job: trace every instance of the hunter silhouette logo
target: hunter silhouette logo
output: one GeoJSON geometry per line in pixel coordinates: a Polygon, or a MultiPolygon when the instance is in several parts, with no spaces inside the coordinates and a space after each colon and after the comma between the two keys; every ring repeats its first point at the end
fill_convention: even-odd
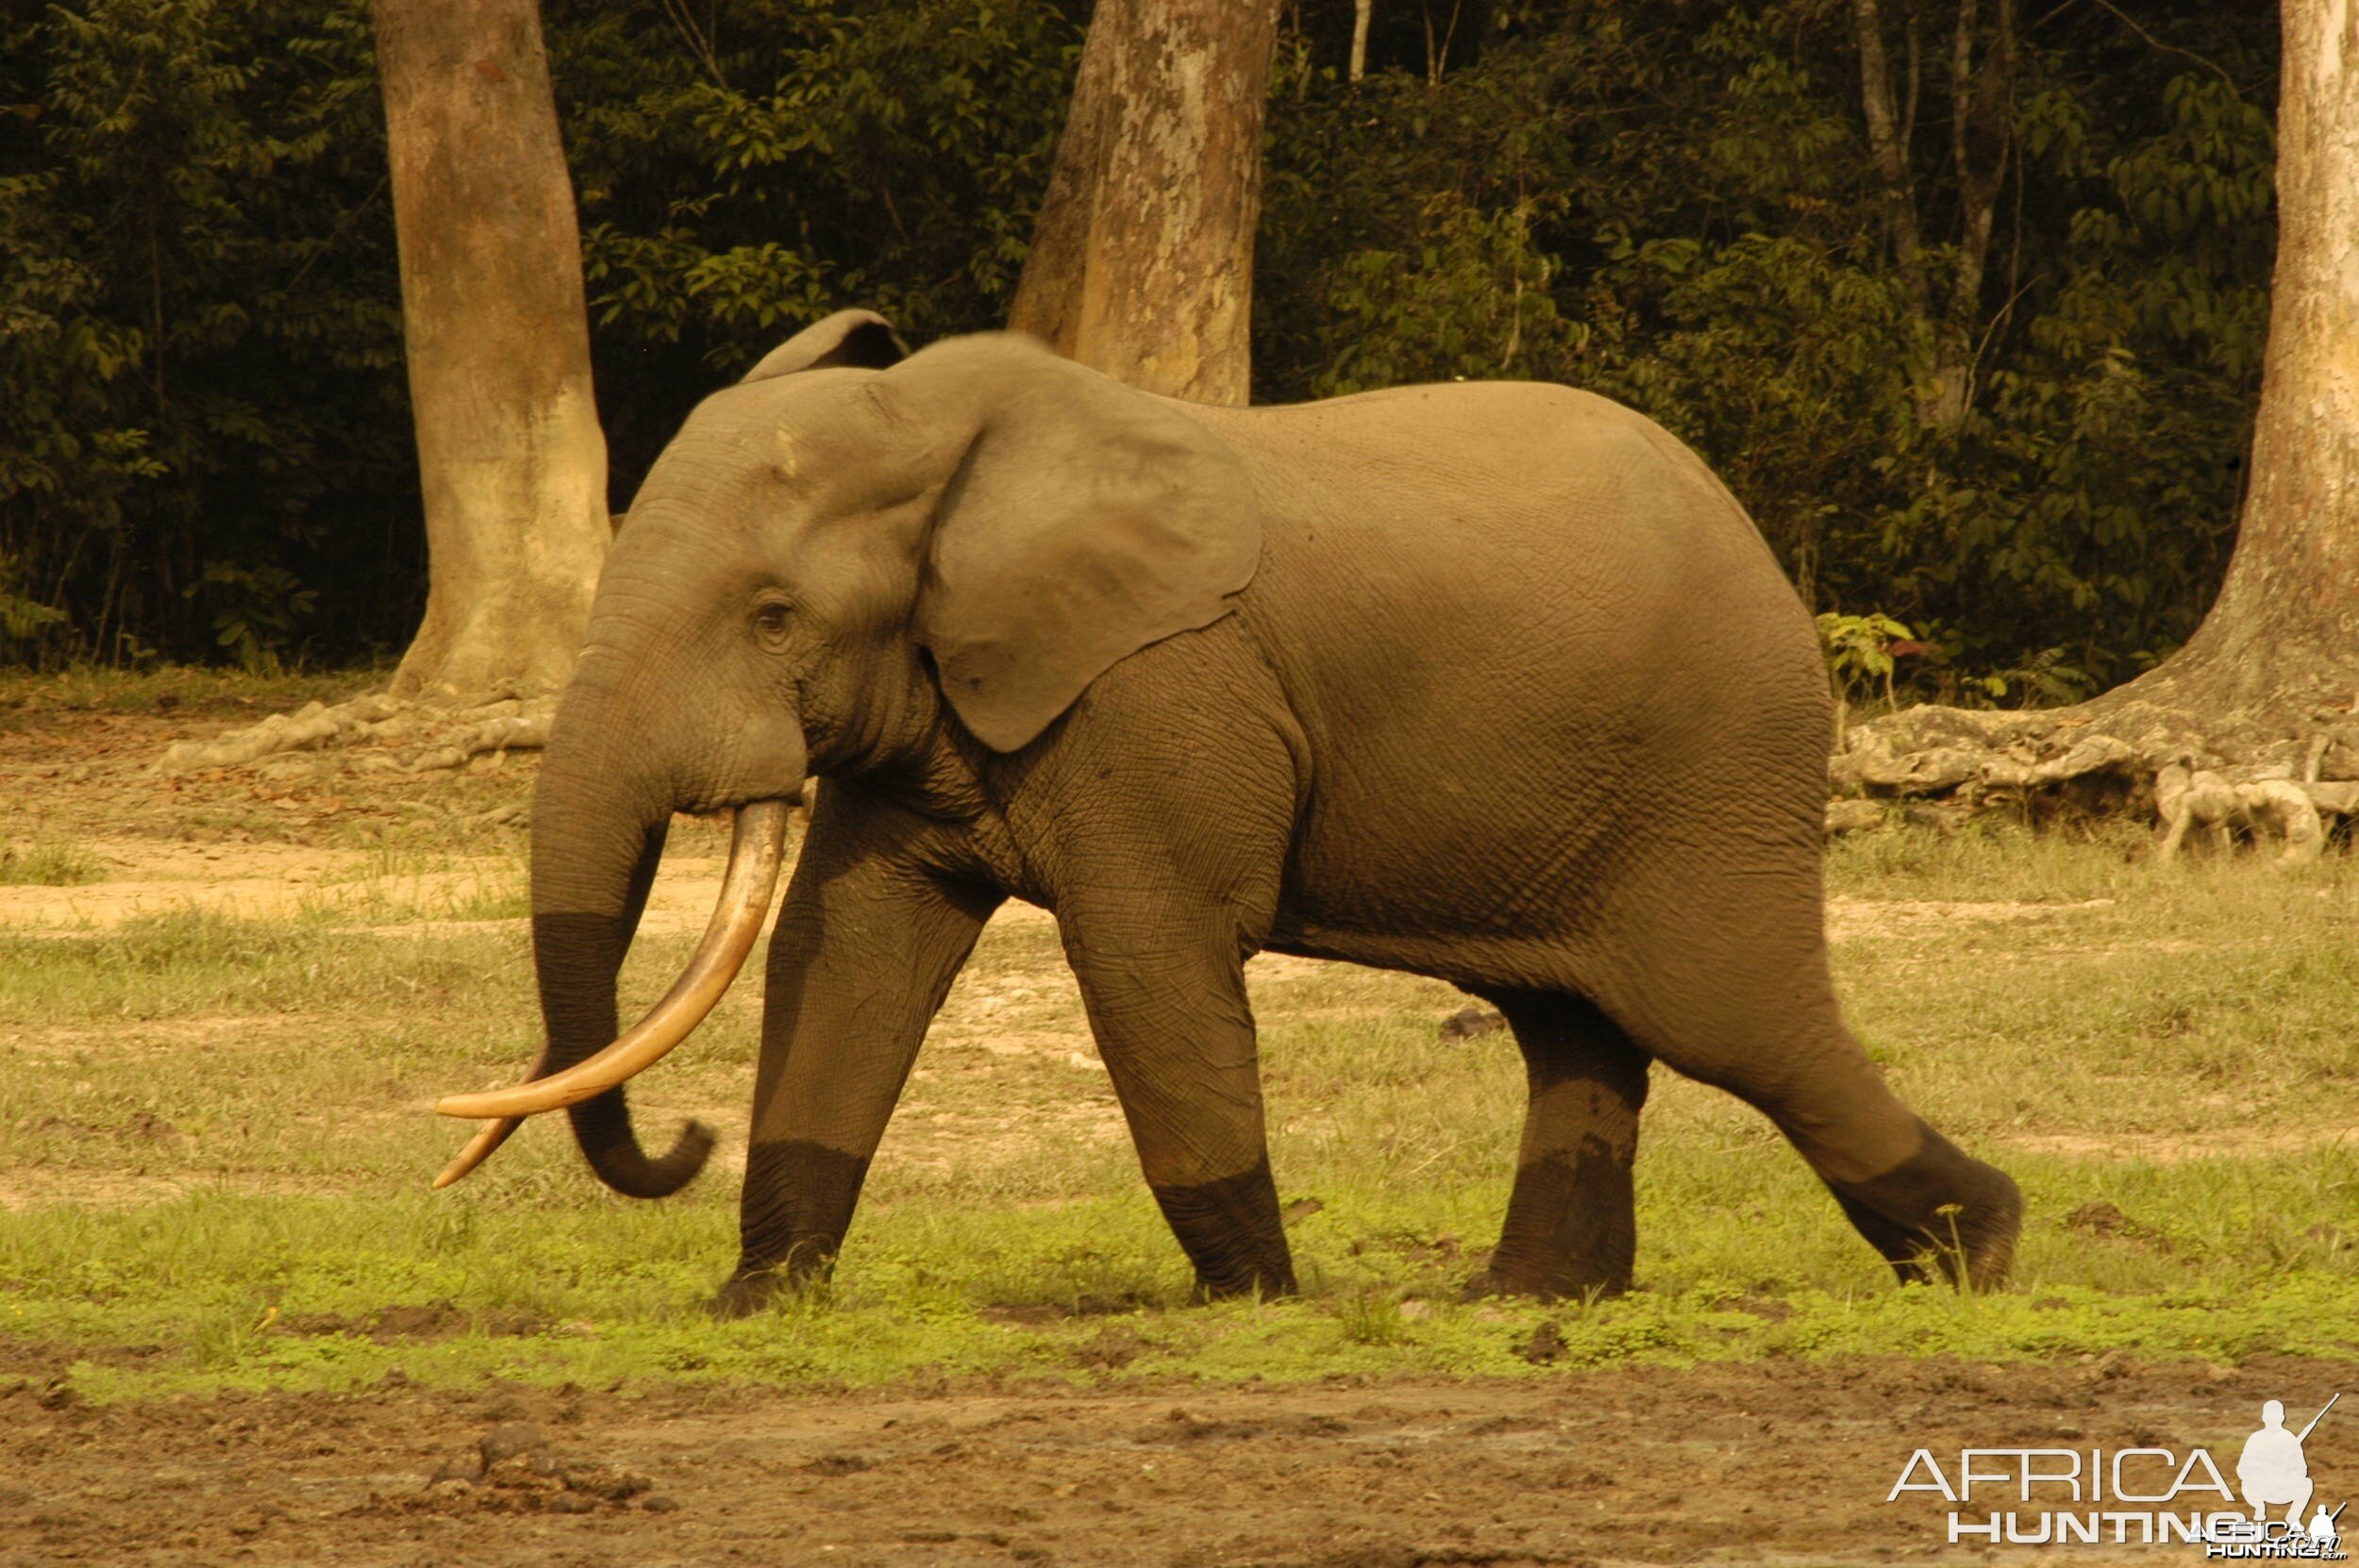
{"type": "Polygon", "coordinates": [[[2201,1546],[2206,1559],[2340,1560],[2347,1557],[2339,1526],[2345,1505],[2320,1499],[2305,1443],[2341,1397],[2337,1392],[2299,1430],[2288,1426],[2284,1401],[2269,1399],[2260,1409],[2261,1424],[2244,1442],[2234,1462],[2233,1485],[2209,1450],[2199,1446],[2181,1452],[2157,1446],[2120,1449],[1973,1448],[1960,1450],[1950,1470],[1930,1449],[1916,1448],[1904,1464],[1885,1501],[1895,1503],[1910,1493],[1932,1493],[1949,1504],[1947,1541],[2016,1545],[2183,1543],[2201,1546]],[[1989,1509],[1991,1502],[2016,1504],[2003,1511],[1989,1509]]]}
{"type": "Polygon", "coordinates": [[[2304,1510],[2314,1493],[2302,1444],[2340,1396],[2338,1391],[2298,1435],[2285,1429],[2284,1402],[2271,1398],[2262,1408],[2263,1426],[2247,1440],[2236,1469],[2240,1489],[2256,1520],[2266,1519],[2269,1508],[2284,1505],[2286,1524],[2302,1528],[2304,1510]]]}

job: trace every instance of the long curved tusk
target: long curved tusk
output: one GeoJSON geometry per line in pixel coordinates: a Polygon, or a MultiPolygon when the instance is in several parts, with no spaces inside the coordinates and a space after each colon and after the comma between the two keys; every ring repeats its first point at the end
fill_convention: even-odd
{"type": "MultiPolygon", "coordinates": [[[[449,1186],[471,1173],[499,1148],[523,1123],[524,1117],[508,1115],[486,1123],[433,1180],[432,1189],[438,1191],[449,1186]]],[[[533,1075],[527,1073],[527,1081],[533,1075]]]]}
{"type": "MultiPolygon", "coordinates": [[[[432,1190],[439,1191],[468,1176],[494,1154],[523,1123],[523,1117],[509,1116],[487,1122],[438,1175],[432,1184],[432,1190]]],[[[524,1081],[528,1082],[539,1078],[546,1072],[549,1053],[545,1045],[524,1076],[524,1081]]]]}
{"type": "Polygon", "coordinates": [[[763,923],[782,863],[790,803],[768,799],[738,808],[726,880],[709,925],[682,975],[639,1023],[595,1055],[559,1073],[500,1091],[446,1096],[434,1107],[438,1114],[459,1118],[497,1118],[446,1168],[437,1186],[458,1179],[499,1145],[516,1119],[580,1103],[625,1082],[670,1051],[703,1021],[735,978],[763,923]]]}

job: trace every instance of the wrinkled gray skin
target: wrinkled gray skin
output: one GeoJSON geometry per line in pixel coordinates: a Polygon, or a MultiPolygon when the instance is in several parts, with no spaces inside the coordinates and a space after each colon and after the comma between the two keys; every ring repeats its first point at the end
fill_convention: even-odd
{"type": "MultiPolygon", "coordinates": [[[[1830,702],[1811,623],[1740,506],[1687,449],[1640,415],[1580,391],[1519,383],[1415,387],[1299,407],[1230,410],[1138,393],[1012,336],[953,339],[905,359],[880,318],[847,311],[805,332],[694,411],[644,482],[598,588],[588,642],[551,734],[533,817],[533,900],[539,984],[557,1069],[613,1038],[615,980],[671,813],[792,795],[809,770],[824,779],[771,950],[738,1267],[717,1305],[737,1310],[830,1263],[927,1026],[993,909],[1012,895],[1053,910],[1149,1184],[1208,1293],[1290,1289],[1294,1280],[1270,1169],[1244,959],[1262,949],[1432,975],[1499,1006],[1529,1067],[1529,1115],[1501,1243],[1475,1289],[1564,1295],[1625,1288],[1633,1258],[1631,1156],[1652,1061],[1732,1092],[1776,1122],[1869,1242],[1906,1276],[1932,1256],[1986,1284],[2004,1274],[2020,1204],[2010,1179],[1956,1149],[1899,1101],[1844,1026],[1829,983],[1819,864],[1830,702]]],[[[660,1196],[695,1174],[711,1145],[700,1126],[660,1159],[641,1153],[618,1089],[571,1112],[593,1167],[620,1192],[660,1196]]]]}

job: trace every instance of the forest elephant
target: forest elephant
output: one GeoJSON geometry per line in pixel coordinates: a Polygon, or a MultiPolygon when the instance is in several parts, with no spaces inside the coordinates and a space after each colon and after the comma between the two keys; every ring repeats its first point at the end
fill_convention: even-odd
{"type": "Polygon", "coordinates": [[[1012,896],[1051,910],[1150,1189],[1207,1294],[1288,1292],[1296,1279],[1270,1165],[1245,959],[1263,950],[1434,976],[1498,1007],[1525,1059],[1530,1099],[1501,1242],[1470,1290],[1565,1296],[1622,1290],[1633,1268],[1632,1155],[1652,1062],[1722,1088],[1768,1115],[1896,1271],[2002,1277],[2021,1211],[2015,1183],[1957,1148],[1903,1105],[1845,1026],[1829,977],[1820,864],[1831,700],[1812,623],[1745,510],[1695,455],[1649,420],[1597,395],[1538,383],[1421,385],[1292,407],[1200,408],[1131,390],[1012,334],[952,338],[908,356],[882,317],[847,310],[805,330],[694,410],[649,473],[613,545],[544,759],[531,821],[532,938],[547,1045],[526,1083],[438,1107],[487,1123],[437,1185],[465,1175],[526,1115],[564,1107],[594,1172],[618,1193],[656,1198],[694,1176],[712,1145],[697,1123],[658,1159],[635,1139],[622,1084],[691,1031],[728,986],[762,924],[805,775],[821,780],[770,949],[737,1264],[715,1307],[740,1311],[829,1268],[927,1026],[995,907],[1012,896]],[[720,906],[682,979],[620,1039],[614,990],[674,812],[732,809],[737,828],[720,906]]]}

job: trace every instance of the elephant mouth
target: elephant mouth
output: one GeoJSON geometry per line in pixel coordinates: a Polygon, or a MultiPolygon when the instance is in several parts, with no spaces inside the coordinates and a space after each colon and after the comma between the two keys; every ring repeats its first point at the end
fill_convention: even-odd
{"type": "Polygon", "coordinates": [[[620,1086],[671,1051],[703,1022],[739,974],[766,917],[782,864],[791,802],[773,798],[737,808],[728,868],[713,911],[696,948],[678,979],[638,1023],[594,1055],[557,1074],[540,1076],[546,1054],[529,1071],[525,1081],[509,1089],[443,1097],[434,1107],[439,1115],[486,1121],[486,1125],[433,1181],[436,1190],[452,1184],[480,1165],[529,1116],[575,1105],[620,1086]]]}

